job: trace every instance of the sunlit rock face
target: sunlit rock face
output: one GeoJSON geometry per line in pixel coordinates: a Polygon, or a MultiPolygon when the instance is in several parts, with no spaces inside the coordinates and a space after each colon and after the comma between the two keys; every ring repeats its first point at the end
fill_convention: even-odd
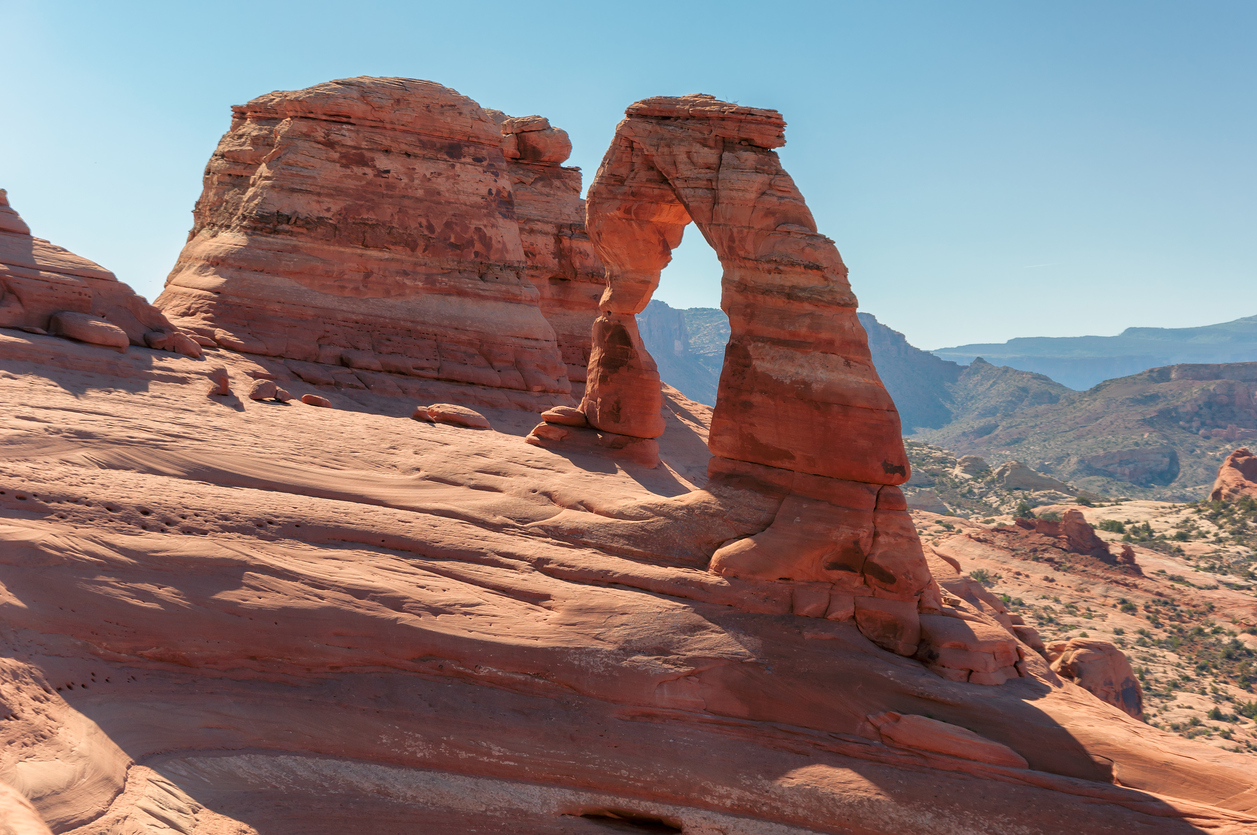
{"type": "MultiPolygon", "coordinates": [[[[539,395],[570,393],[567,366],[533,280],[587,279],[599,271],[581,246],[579,172],[561,167],[561,131],[530,131],[508,119],[503,123],[472,100],[436,83],[403,79],[361,78],[325,83],[302,91],[269,93],[233,110],[233,122],[209,163],[193,229],[157,303],[172,318],[223,347],[254,354],[539,395]],[[520,154],[517,134],[547,136],[550,145],[536,153],[520,154]],[[516,159],[508,162],[503,150],[505,140],[516,159]],[[526,193],[517,207],[514,187],[526,193]]],[[[579,301],[551,292],[546,304],[564,310],[565,343],[571,343],[579,301]]],[[[580,350],[569,358],[579,368],[580,350]]]]}
{"type": "Polygon", "coordinates": [[[1209,497],[1211,501],[1236,501],[1245,497],[1257,500],[1257,459],[1248,448],[1239,448],[1230,454],[1220,468],[1209,497]]]}
{"type": "Polygon", "coordinates": [[[777,111],[748,108],[700,95],[645,100],[630,106],[589,189],[586,229],[607,271],[581,409],[594,429],[635,438],[654,439],[663,432],[658,371],[642,342],[635,317],[646,306],[687,224],[693,223],[716,252],[724,268],[722,304],[731,328],[708,441],[713,479],[753,479],[786,496],[777,519],[763,532],[724,543],[712,556],[709,569],[724,576],[816,582],[830,591],[833,611],[849,613],[869,637],[892,651],[911,656],[920,642],[918,610],[931,578],[898,486],[909,478],[898,415],[873,366],[844,265],[832,241],[817,233],[810,211],[773,150],[784,144],[784,121],[777,111]]]}
{"type": "MultiPolygon", "coordinates": [[[[934,552],[927,563],[893,475],[867,477],[903,450],[876,436],[876,422],[834,425],[830,438],[770,434],[775,418],[753,398],[745,408],[773,445],[797,453],[791,468],[718,426],[741,407],[723,391],[716,410],[640,383],[651,367],[624,321],[614,274],[589,344],[591,386],[585,403],[547,407],[541,421],[520,408],[563,393],[505,387],[509,363],[489,367],[499,376],[443,381],[442,397],[399,407],[397,392],[333,390],[351,375],[437,383],[416,373],[405,340],[429,327],[440,360],[471,331],[506,345],[506,305],[524,320],[568,305],[579,314],[583,291],[552,296],[550,308],[534,282],[577,262],[528,255],[568,229],[563,200],[514,207],[520,245],[469,190],[417,190],[425,165],[465,184],[456,166],[534,165],[543,175],[567,153],[566,137],[535,116],[517,121],[478,110],[443,87],[365,79],[279,96],[242,138],[258,131],[253,173],[230,175],[232,144],[211,163],[212,187],[170,305],[186,304],[204,359],[0,328],[0,383],[7,403],[22,404],[0,416],[0,833],[329,835],[366,828],[381,833],[593,835],[594,832],[682,832],[686,835],[1250,832],[1257,823],[1253,759],[1150,728],[1054,672],[1027,641],[1039,641],[958,566],[934,552]],[[479,216],[468,228],[506,230],[442,260],[451,240],[345,242],[343,228],[411,206],[407,229],[479,216]],[[387,180],[382,149],[408,143],[413,153],[387,172],[411,171],[397,202],[350,210],[345,198],[359,177],[387,180]],[[402,326],[398,305],[465,312],[467,320],[422,319],[383,351],[374,340],[402,326]],[[351,293],[347,281],[355,252],[397,295],[351,293]],[[272,224],[260,207],[307,203],[308,224],[272,224]],[[502,265],[500,292],[474,287],[468,263],[502,265]],[[376,132],[370,173],[357,158],[326,164],[376,132]],[[211,205],[242,221],[210,235],[211,205]],[[616,391],[629,435],[607,429],[616,391]],[[439,143],[431,124],[458,123],[439,143]]],[[[771,335],[752,309],[736,332],[754,348],[793,350],[753,380],[779,379],[810,356],[832,365],[834,335],[771,335]]],[[[781,125],[769,117],[737,119],[737,107],[701,98],[734,153],[765,153],[781,125]]],[[[819,416],[847,394],[774,389],[783,407],[819,416]]],[[[688,121],[659,159],[701,156],[688,121]]],[[[551,331],[546,354],[559,366],[580,365],[551,331]]],[[[726,390],[756,395],[753,382],[734,380],[726,390]]]]}
{"type": "Polygon", "coordinates": [[[50,332],[76,340],[125,350],[128,345],[147,346],[199,357],[200,349],[169,322],[165,316],[104,267],[32,234],[30,228],[10,205],[5,191],[0,188],[0,327],[50,332]]]}

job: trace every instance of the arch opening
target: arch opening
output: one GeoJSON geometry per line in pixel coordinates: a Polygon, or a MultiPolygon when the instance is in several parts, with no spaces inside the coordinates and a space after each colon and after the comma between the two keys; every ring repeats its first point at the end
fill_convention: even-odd
{"type": "Polygon", "coordinates": [[[641,313],[636,318],[644,346],[655,361],[662,381],[678,390],[688,398],[708,406],[715,406],[719,379],[730,333],[729,318],[719,306],[723,268],[714,251],[692,224],[686,227],[681,243],[672,253],[672,261],[662,270],[658,288],[641,313]]]}

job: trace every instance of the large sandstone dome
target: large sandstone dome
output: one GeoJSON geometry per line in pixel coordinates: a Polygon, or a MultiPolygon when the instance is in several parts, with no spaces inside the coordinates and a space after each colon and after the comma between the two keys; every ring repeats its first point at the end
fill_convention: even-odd
{"type": "Polygon", "coordinates": [[[0,487],[0,831],[78,833],[530,833],[682,832],[691,835],[838,833],[1243,833],[1257,828],[1255,760],[1159,732],[1052,671],[1033,630],[1014,622],[995,598],[942,577],[952,569],[919,542],[898,485],[908,477],[895,409],[872,368],[839,252],[818,231],[774,150],[784,141],[781,115],[700,96],[647,100],[631,107],[590,190],[588,237],[562,134],[540,117],[508,119],[427,81],[357,79],[262,97],[243,107],[210,164],[193,232],[158,306],[205,347],[203,358],[0,328],[0,383],[5,395],[0,487]],[[715,412],[661,386],[633,321],[688,222],[719,245],[733,334],[715,412]]]}

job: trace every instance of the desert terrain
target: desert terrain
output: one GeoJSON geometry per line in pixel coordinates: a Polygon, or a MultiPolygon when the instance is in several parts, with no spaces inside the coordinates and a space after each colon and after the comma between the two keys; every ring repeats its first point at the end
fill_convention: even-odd
{"type": "Polygon", "coordinates": [[[161,295],[150,304],[98,265],[35,236],[5,199],[0,209],[0,740],[0,825],[15,833],[381,833],[1008,833],[1246,833],[1257,827],[1257,761],[1251,712],[1253,593],[1239,500],[1199,507],[1093,499],[1024,466],[987,468],[903,442],[899,414],[875,366],[845,264],[782,165],[783,115],[703,95],[646,98],[629,106],[583,200],[567,134],[541,116],[510,117],[431,81],[354,77],[239,104],[207,168],[192,230],[161,295]],[[664,385],[637,324],[684,229],[694,225],[721,257],[729,334],[713,408],[664,385]],[[921,509],[956,493],[972,502],[965,519],[921,509]]]}

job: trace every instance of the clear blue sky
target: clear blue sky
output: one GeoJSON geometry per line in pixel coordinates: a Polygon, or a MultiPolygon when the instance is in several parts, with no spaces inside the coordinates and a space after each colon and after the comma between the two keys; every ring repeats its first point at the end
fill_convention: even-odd
{"type": "MultiPolygon", "coordinates": [[[[569,131],[588,183],[626,105],[645,96],[697,92],[782,111],[789,124],[782,160],[849,266],[860,305],[925,348],[1034,335],[1113,334],[1128,326],[1194,326],[1257,314],[1257,10],[1255,2],[910,2],[879,2],[389,3],[151,3],[0,0],[6,78],[0,88],[0,184],[37,234],[102,263],[149,298],[156,296],[185,238],[205,163],[229,123],[230,106],[261,94],[356,75],[397,75],[434,80],[511,115],[541,113],[569,131]]],[[[698,234],[689,234],[657,295],[675,306],[717,306],[720,269],[698,234]]]]}

